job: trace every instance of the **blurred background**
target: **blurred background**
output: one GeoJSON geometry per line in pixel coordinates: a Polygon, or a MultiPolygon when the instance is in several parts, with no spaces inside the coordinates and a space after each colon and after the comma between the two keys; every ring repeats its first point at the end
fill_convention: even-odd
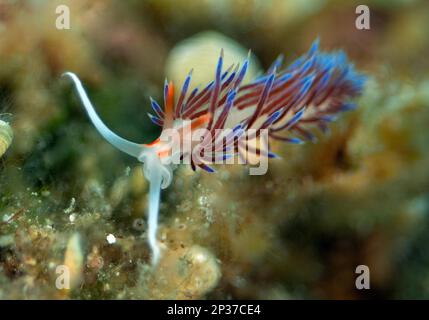
{"type": "Polygon", "coordinates": [[[148,0],[144,1],[82,0],[0,0],[0,236],[0,299],[342,299],[429,298],[429,36],[429,2],[424,0],[365,0],[370,9],[370,30],[357,30],[355,8],[363,1],[319,0],[148,0]],[[357,111],[344,115],[318,143],[299,146],[275,143],[272,148],[283,158],[271,160],[267,176],[250,176],[242,166],[219,166],[215,175],[182,167],[176,170],[173,184],[162,194],[159,237],[163,245],[164,257],[158,270],[149,267],[150,254],[146,242],[147,183],[137,162],[108,145],[94,129],[85,114],[69,80],[60,77],[64,71],[72,71],[79,75],[100,115],[114,131],[131,140],[148,143],[158,136],[160,130],[148,120],[149,96],[161,101],[165,76],[179,84],[190,69],[194,69],[193,86],[211,81],[220,48],[224,48],[227,61],[240,62],[252,49],[252,60],[249,79],[264,71],[279,54],[285,54],[286,65],[305,52],[319,35],[323,51],[343,49],[359,70],[370,76],[357,111]],[[356,290],[357,265],[367,265],[370,271],[370,290],[356,290]],[[70,29],[57,30],[57,5],[67,5],[70,10],[70,29]],[[58,290],[59,265],[66,265],[70,272],[70,290],[58,290]]]}

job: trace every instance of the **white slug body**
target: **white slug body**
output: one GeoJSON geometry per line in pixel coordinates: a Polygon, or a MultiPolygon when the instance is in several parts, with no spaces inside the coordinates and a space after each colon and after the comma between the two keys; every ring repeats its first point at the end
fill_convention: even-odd
{"type": "Polygon", "coordinates": [[[118,149],[134,157],[138,160],[143,163],[143,169],[146,179],[150,182],[148,214],[148,242],[152,252],[152,256],[151,261],[154,266],[158,263],[161,254],[159,245],[156,237],[158,226],[158,218],[160,198],[160,190],[168,187],[172,180],[172,166],[163,164],[160,159],[157,148],[149,145],[135,143],[127,140],[119,136],[112,131],[105,125],[96,112],[85,91],[79,79],[74,73],[67,72],[62,75],[69,77],[74,83],[82,103],[91,121],[97,130],[107,141],[118,149]]]}

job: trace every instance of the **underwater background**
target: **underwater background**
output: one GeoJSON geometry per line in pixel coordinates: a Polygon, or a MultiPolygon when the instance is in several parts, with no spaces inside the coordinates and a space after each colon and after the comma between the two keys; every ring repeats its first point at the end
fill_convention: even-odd
{"type": "Polygon", "coordinates": [[[429,36],[429,2],[425,0],[375,0],[371,1],[311,0],[157,0],[138,1],[90,0],[0,0],[0,299],[318,299],[429,298],[429,36]],[[261,176],[249,176],[246,166],[217,166],[214,174],[184,166],[177,168],[172,185],[162,193],[158,238],[163,246],[163,257],[158,268],[151,268],[146,232],[147,185],[140,163],[114,149],[100,137],[88,119],[69,81],[61,77],[62,72],[72,71],[79,75],[100,115],[113,130],[130,140],[148,143],[157,138],[161,130],[149,121],[150,96],[161,101],[165,76],[179,86],[193,67],[193,83],[207,83],[212,80],[220,48],[224,48],[226,64],[242,61],[251,49],[252,56],[247,78],[254,78],[268,68],[279,54],[284,54],[286,66],[306,51],[318,36],[321,50],[344,50],[357,69],[369,76],[363,94],[356,101],[358,109],[342,115],[340,120],[333,123],[329,134],[318,136],[318,144],[292,145],[274,141],[271,148],[282,158],[270,160],[268,174],[261,176]],[[361,4],[370,7],[370,30],[357,30],[355,8],[361,4]],[[356,266],[365,265],[370,269],[370,289],[356,289],[356,266]],[[57,29],[58,5],[70,7],[70,29],[57,29]],[[59,266],[67,266],[70,274],[70,289],[58,288],[59,266]]]}

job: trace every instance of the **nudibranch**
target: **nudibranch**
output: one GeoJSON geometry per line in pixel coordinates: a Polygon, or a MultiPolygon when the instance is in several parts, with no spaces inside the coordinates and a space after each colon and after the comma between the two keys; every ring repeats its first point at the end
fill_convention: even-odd
{"type": "Polygon", "coordinates": [[[94,126],[105,139],[118,149],[142,161],[145,178],[150,182],[148,213],[148,242],[152,252],[152,264],[156,265],[160,257],[160,248],[156,238],[160,197],[160,190],[168,187],[172,181],[174,158],[183,162],[187,159],[194,170],[198,167],[209,172],[215,172],[210,164],[234,157],[241,158],[241,163],[246,163],[247,152],[266,159],[276,157],[270,150],[268,143],[250,144],[263,131],[270,138],[296,144],[308,141],[315,142],[314,128],[326,132],[329,123],[335,120],[338,114],[357,107],[351,100],[361,94],[366,80],[365,76],[357,72],[343,51],[324,53],[319,50],[319,43],[317,39],[307,52],[286,68],[282,68],[282,57],[277,58],[265,74],[246,84],[243,81],[249,62],[249,57],[240,65],[232,65],[224,70],[222,49],[214,75],[214,80],[201,89],[197,87],[190,91],[192,71],[187,76],[180,91],[175,98],[174,84],[165,80],[164,91],[164,108],[150,97],[153,114],[149,114],[150,120],[163,128],[159,139],[149,144],[134,143],[119,136],[110,130],[102,121],[97,114],[77,76],[69,71],[64,74],[73,80],[79,96],[94,126]],[[186,132],[203,129],[203,133],[199,138],[198,144],[192,139],[188,148],[179,147],[189,138],[186,132]],[[176,133],[166,140],[165,134],[172,131],[176,133]],[[219,134],[223,129],[226,134],[219,134]],[[240,138],[248,134],[246,139],[240,138]]]}

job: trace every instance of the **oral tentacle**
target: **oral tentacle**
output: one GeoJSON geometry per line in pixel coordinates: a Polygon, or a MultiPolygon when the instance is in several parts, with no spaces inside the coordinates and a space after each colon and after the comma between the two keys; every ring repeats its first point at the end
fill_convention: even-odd
{"type": "Polygon", "coordinates": [[[121,137],[116,134],[108,128],[100,118],[96,112],[84,89],[82,84],[78,77],[74,73],[70,72],[67,72],[62,75],[67,76],[73,81],[79,96],[84,107],[90,119],[97,130],[107,141],[118,149],[134,157],[138,158],[139,156],[145,149],[143,145],[132,142],[121,137]]]}

